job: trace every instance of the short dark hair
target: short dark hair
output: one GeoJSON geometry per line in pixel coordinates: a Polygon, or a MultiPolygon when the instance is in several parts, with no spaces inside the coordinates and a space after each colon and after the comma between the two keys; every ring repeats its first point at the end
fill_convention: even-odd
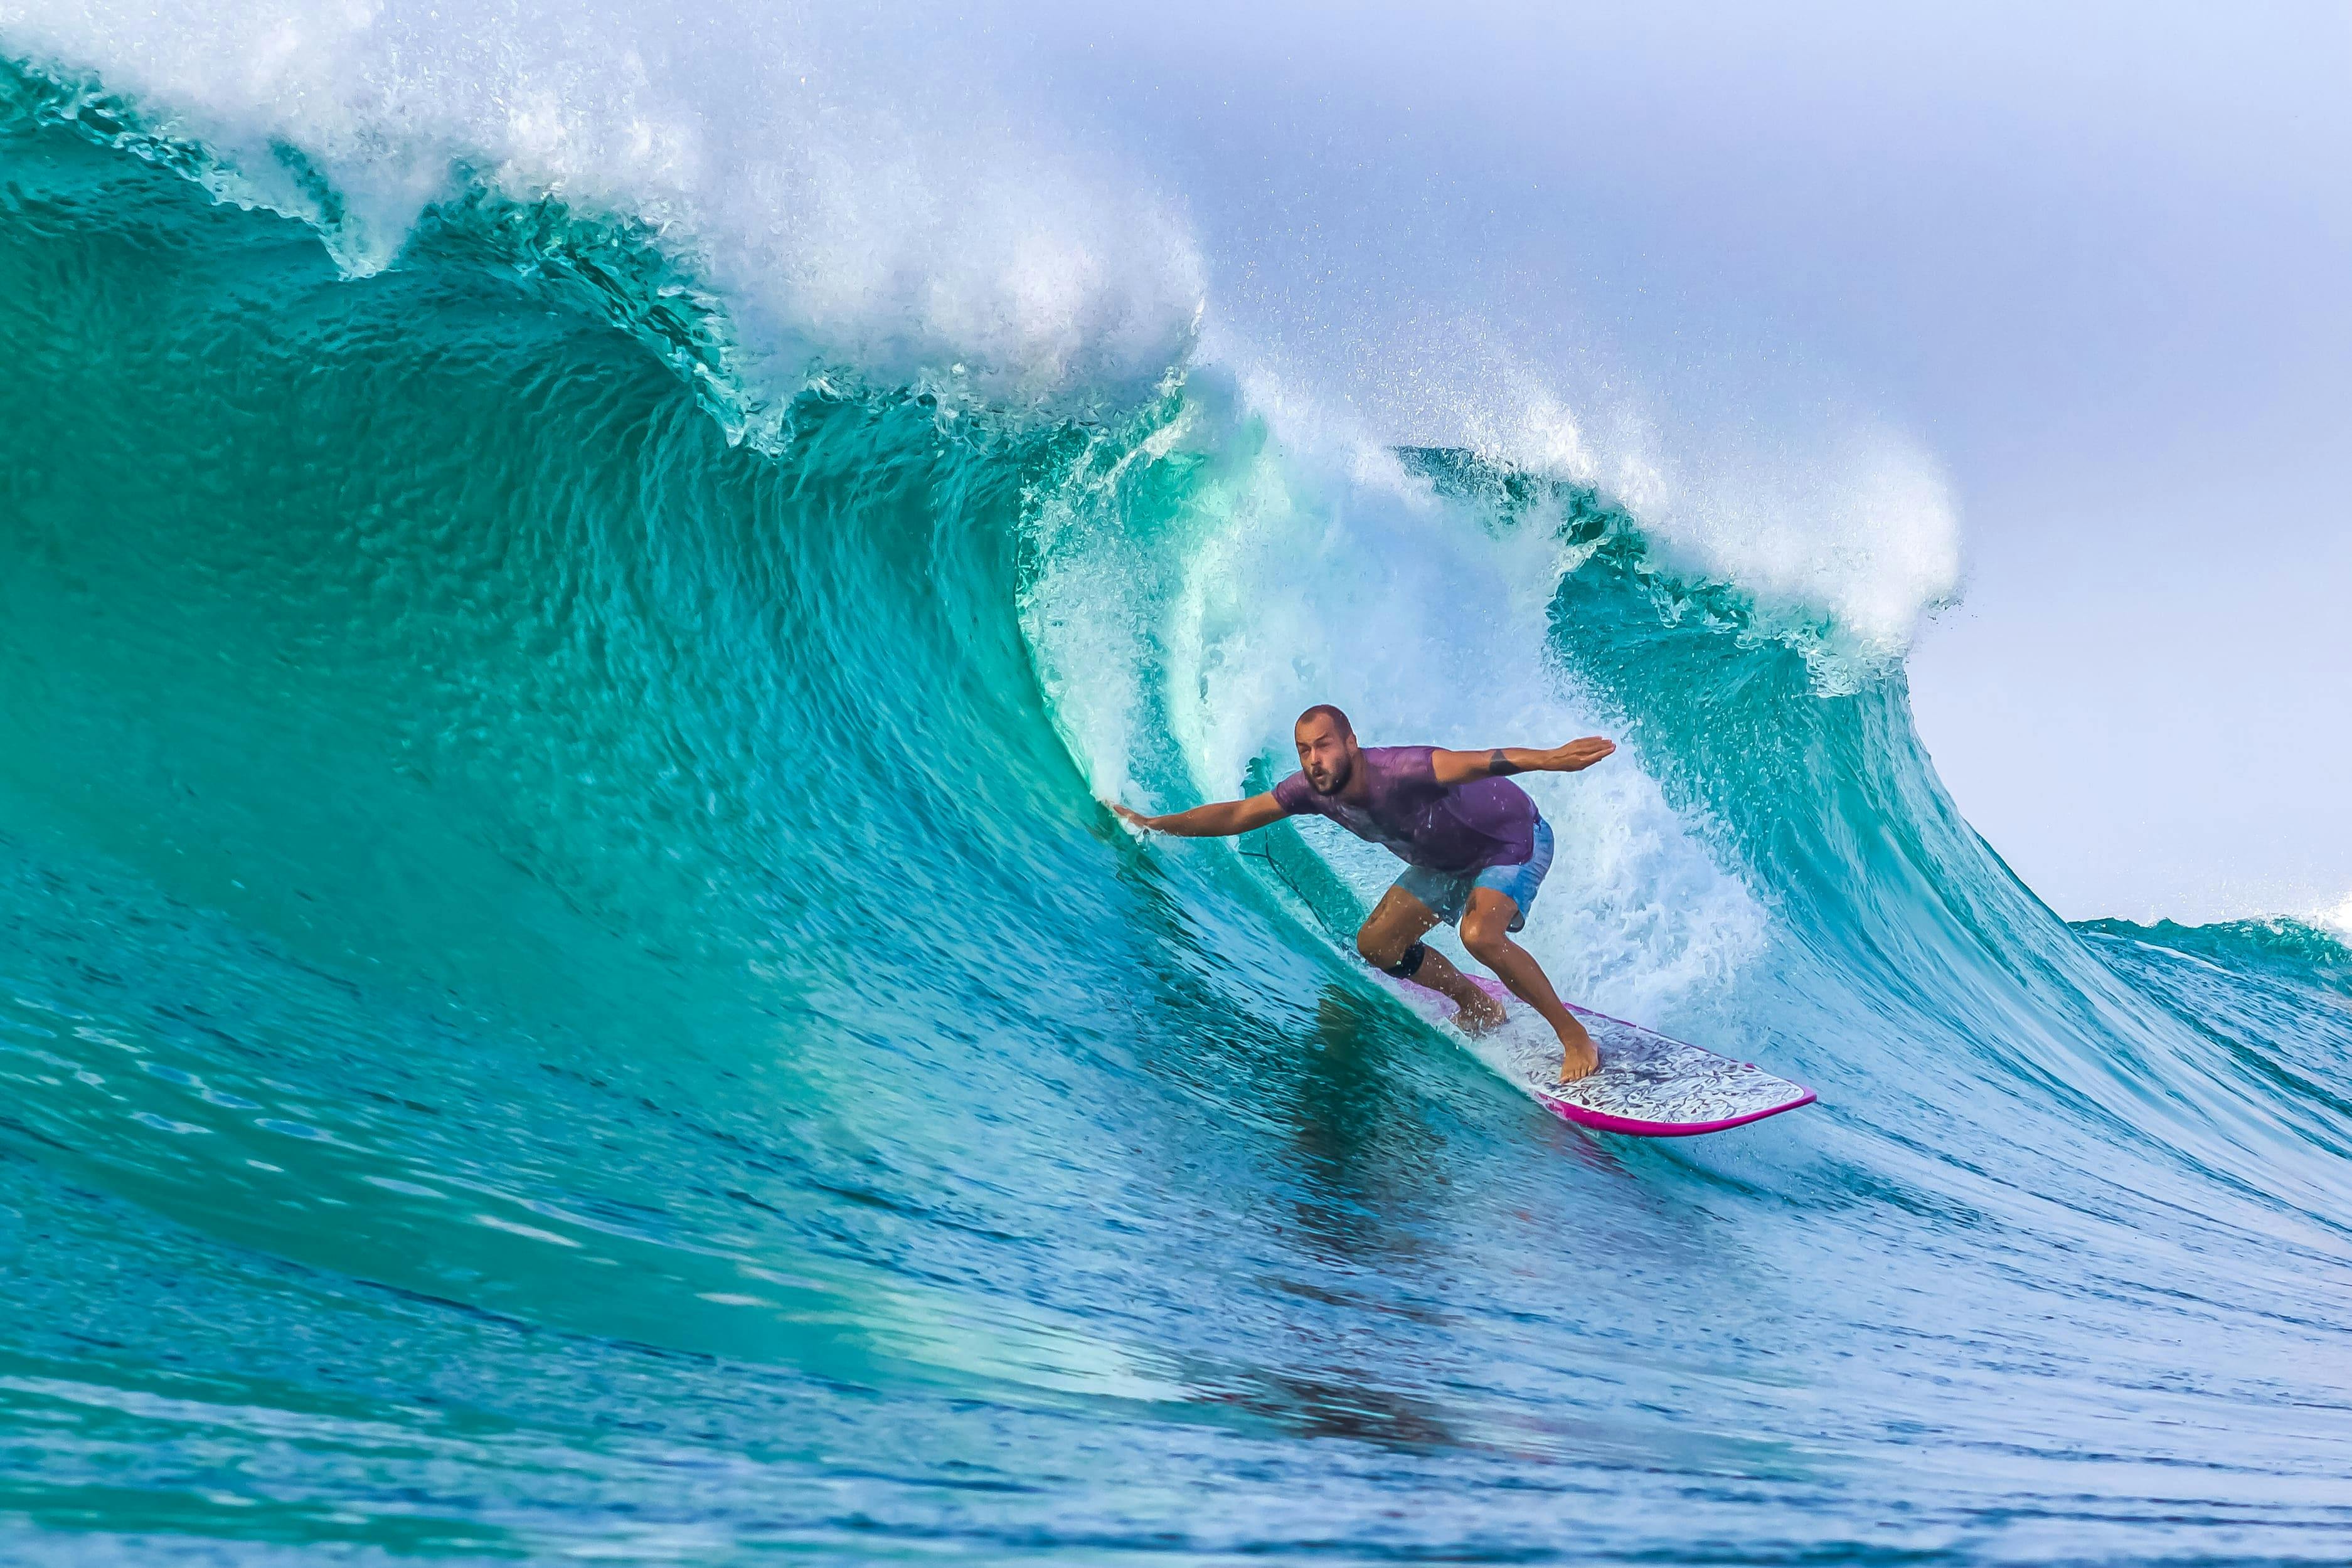
{"type": "Polygon", "coordinates": [[[1350,737],[1354,735],[1352,725],[1347,715],[1336,706],[1328,704],[1318,704],[1306,709],[1299,716],[1297,723],[1302,725],[1311,719],[1321,717],[1330,720],[1342,734],[1350,737]]]}

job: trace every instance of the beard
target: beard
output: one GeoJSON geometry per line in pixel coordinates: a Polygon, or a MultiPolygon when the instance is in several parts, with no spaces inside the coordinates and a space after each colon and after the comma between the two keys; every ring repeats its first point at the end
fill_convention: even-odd
{"type": "Polygon", "coordinates": [[[1328,784],[1318,780],[1313,771],[1307,771],[1306,776],[1310,786],[1318,794],[1327,796],[1335,795],[1346,787],[1352,775],[1352,758],[1342,756],[1331,771],[1328,784]]]}

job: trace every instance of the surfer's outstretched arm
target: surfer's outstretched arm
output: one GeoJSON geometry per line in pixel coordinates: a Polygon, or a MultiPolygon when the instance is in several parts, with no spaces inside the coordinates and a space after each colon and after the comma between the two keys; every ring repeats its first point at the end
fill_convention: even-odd
{"type": "Polygon", "coordinates": [[[1590,767],[1614,752],[1613,743],[1601,737],[1590,737],[1550,748],[1498,747],[1484,751],[1434,749],[1431,757],[1435,781],[1442,786],[1453,786],[1481,779],[1541,771],[1574,772],[1590,767]]]}
{"type": "Polygon", "coordinates": [[[1111,808],[1122,819],[1141,829],[1193,838],[1232,836],[1263,828],[1288,815],[1271,791],[1239,800],[1213,803],[1163,816],[1148,816],[1114,802],[1111,808]]]}

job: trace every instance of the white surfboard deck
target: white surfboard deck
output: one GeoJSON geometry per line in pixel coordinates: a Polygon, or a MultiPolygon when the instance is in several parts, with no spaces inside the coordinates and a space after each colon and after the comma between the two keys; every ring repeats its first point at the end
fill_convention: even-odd
{"type": "MultiPolygon", "coordinates": [[[[1596,1042],[1601,1064],[1593,1073],[1569,1085],[1557,1082],[1561,1051],[1556,1036],[1540,1017],[1492,978],[1475,975],[1470,978],[1504,1005],[1506,1023],[1466,1043],[1489,1066],[1561,1118],[1588,1128],[1642,1136],[1685,1136],[1725,1130],[1811,1103],[1817,1098],[1811,1090],[1741,1061],[1570,1003],[1596,1042]]],[[[1456,1006],[1438,993],[1408,980],[1389,982],[1422,1016],[1450,1025],[1456,1006]]]]}

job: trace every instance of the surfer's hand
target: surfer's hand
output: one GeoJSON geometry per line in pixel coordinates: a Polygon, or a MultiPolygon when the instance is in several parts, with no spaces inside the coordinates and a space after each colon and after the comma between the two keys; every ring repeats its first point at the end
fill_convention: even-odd
{"type": "Polygon", "coordinates": [[[1154,820],[1122,804],[1112,802],[1109,807],[1117,815],[1139,831],[1147,832],[1154,831],[1154,820]]]}
{"type": "Polygon", "coordinates": [[[1559,746],[1551,752],[1550,770],[1564,771],[1577,771],[1588,768],[1612,755],[1616,748],[1612,742],[1601,737],[1589,737],[1559,746]]]}

